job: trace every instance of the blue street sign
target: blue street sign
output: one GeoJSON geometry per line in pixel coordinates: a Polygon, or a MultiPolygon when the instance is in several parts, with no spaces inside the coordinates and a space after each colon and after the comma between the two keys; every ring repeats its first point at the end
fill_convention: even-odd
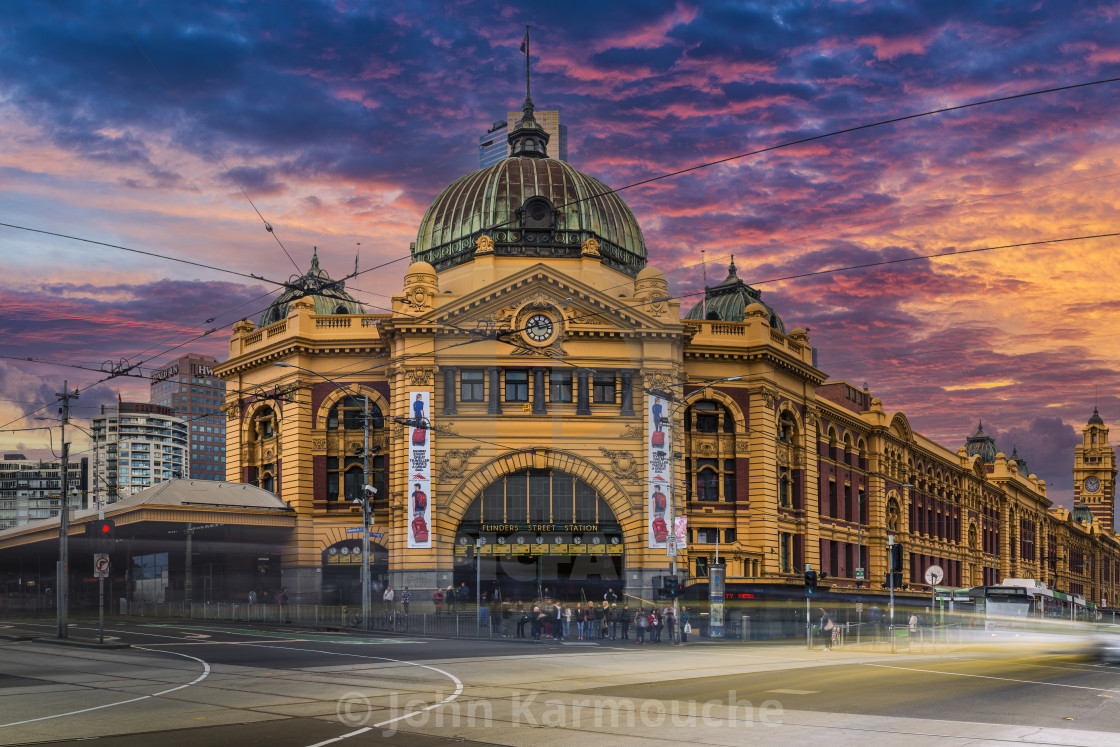
{"type": "MultiPolygon", "coordinates": [[[[363,530],[360,528],[348,528],[346,531],[347,534],[361,534],[363,530]]],[[[368,537],[375,538],[383,538],[385,534],[371,532],[368,537]]]]}

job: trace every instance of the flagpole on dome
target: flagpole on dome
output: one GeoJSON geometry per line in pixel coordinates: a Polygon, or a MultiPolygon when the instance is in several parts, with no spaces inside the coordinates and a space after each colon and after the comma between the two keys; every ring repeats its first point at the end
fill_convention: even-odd
{"type": "Polygon", "coordinates": [[[526,103],[531,106],[530,87],[530,26],[526,24],[526,33],[519,50],[524,53],[526,57],[526,103]]]}

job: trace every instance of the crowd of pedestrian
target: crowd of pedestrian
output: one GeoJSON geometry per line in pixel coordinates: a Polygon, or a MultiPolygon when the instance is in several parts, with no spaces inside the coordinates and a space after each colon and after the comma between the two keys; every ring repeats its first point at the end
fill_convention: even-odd
{"type": "MultiPolygon", "coordinates": [[[[488,617],[493,620],[500,637],[542,640],[592,641],[596,640],[631,641],[641,644],[679,641],[685,643],[691,630],[690,614],[686,606],[681,606],[678,620],[671,605],[663,606],[620,602],[618,594],[609,588],[600,601],[565,602],[553,599],[551,591],[544,587],[538,600],[530,601],[502,601],[497,594],[482,594],[476,599],[464,581],[457,588],[453,584],[433,590],[431,598],[436,616],[475,609],[476,601],[481,604],[488,617]]],[[[399,603],[401,613],[408,614],[413,592],[406,585],[399,593],[387,584],[379,585],[384,609],[391,613],[399,603]]]]}
{"type": "Polygon", "coordinates": [[[500,637],[538,640],[609,641],[633,641],[638,644],[679,641],[687,643],[687,636],[691,631],[690,614],[685,606],[681,608],[679,621],[675,615],[672,605],[663,607],[639,605],[605,599],[599,602],[583,602],[567,603],[544,598],[530,602],[516,601],[505,603],[494,601],[489,608],[489,613],[497,622],[497,629],[500,637]]]}

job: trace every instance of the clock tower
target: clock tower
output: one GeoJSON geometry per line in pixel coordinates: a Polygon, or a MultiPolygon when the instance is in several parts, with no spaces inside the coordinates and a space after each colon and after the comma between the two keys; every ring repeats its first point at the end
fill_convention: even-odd
{"type": "Polygon", "coordinates": [[[1074,480],[1074,503],[1086,506],[1110,531],[1114,531],[1115,513],[1115,489],[1117,469],[1115,452],[1108,442],[1108,429],[1095,407],[1093,413],[1083,431],[1083,443],[1075,447],[1074,480]]]}

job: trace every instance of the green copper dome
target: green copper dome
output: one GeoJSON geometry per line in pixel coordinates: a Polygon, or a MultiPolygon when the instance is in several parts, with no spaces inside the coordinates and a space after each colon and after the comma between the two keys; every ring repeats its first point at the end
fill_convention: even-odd
{"type": "Polygon", "coordinates": [[[287,318],[290,303],[301,298],[310,298],[314,304],[314,313],[318,315],[343,314],[365,314],[364,308],[344,290],[344,282],[332,280],[326,272],[320,268],[316,247],[313,253],[311,267],[307,273],[301,276],[292,278],[287,284],[287,288],[261,315],[258,326],[262,327],[287,318]]]}
{"type": "Polygon", "coordinates": [[[512,156],[456,180],[437,197],[424,215],[412,253],[412,261],[426,261],[438,271],[473,260],[477,239],[486,235],[494,242],[493,251],[496,255],[536,257],[579,257],[585,240],[595,239],[602,262],[634,277],[646,264],[646,250],[641,230],[626,202],[602,182],[575,169],[566,162],[547,157],[548,135],[534,119],[531,100],[526,99],[524,116],[509,136],[512,156]]]}
{"type": "Polygon", "coordinates": [[[784,324],[773,309],[761,300],[761,292],[751,287],[736,276],[737,269],[732,255],[727,277],[715,287],[705,287],[705,300],[697,304],[686,314],[685,319],[698,320],[717,320],[742,322],[745,318],[745,310],[754,303],[764,307],[768,313],[770,327],[784,334],[786,332],[784,324]]]}

